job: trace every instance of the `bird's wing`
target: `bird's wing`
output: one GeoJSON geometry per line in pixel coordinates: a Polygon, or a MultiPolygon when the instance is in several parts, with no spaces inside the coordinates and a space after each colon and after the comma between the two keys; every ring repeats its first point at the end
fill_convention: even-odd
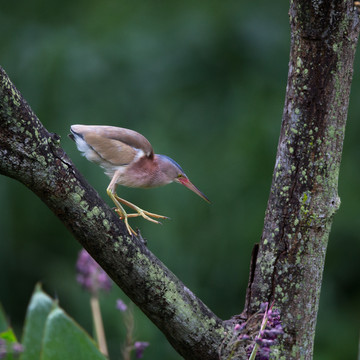
{"type": "Polygon", "coordinates": [[[153,150],[151,145],[145,137],[135,131],[128,129],[110,126],[102,126],[72,125],[71,131],[81,136],[84,140],[100,157],[114,165],[126,165],[133,161],[135,157],[144,155],[150,158],[153,157],[153,150]]]}
{"type": "Polygon", "coordinates": [[[153,157],[154,154],[153,149],[149,141],[142,135],[136,131],[124,128],[108,126],[104,126],[104,135],[112,139],[117,140],[137,149],[142,150],[147,157],[153,157]]]}

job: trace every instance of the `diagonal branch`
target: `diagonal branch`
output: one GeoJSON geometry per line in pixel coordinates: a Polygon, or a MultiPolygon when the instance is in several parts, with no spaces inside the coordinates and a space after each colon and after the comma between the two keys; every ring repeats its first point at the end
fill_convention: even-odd
{"type": "Polygon", "coordinates": [[[21,182],[37,195],[59,218],[81,244],[102,267],[118,285],[165,335],[176,350],[184,357],[190,359],[218,359],[218,350],[223,339],[226,324],[215,315],[168,269],[149,251],[140,237],[130,238],[123,223],[82,176],[60,146],[60,138],[55,134],[48,133],[0,66],[0,174],[11,177],[21,182]]]}

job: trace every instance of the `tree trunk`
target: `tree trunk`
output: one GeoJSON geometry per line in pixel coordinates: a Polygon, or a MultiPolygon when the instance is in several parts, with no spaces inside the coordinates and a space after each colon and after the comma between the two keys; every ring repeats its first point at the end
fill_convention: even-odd
{"type": "Polygon", "coordinates": [[[309,1],[293,0],[290,7],[291,45],[287,89],[281,131],[262,238],[254,263],[245,309],[248,316],[256,311],[260,302],[268,301],[281,309],[285,335],[280,343],[279,352],[285,359],[311,359],[312,355],[316,321],[326,250],[333,217],[340,205],[338,193],[338,179],[353,69],[353,63],[359,30],[359,21],[352,1],[309,1]]]}

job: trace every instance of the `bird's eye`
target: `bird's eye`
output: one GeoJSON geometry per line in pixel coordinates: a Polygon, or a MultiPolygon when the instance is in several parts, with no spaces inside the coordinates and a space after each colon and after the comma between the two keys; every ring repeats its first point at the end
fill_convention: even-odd
{"type": "Polygon", "coordinates": [[[178,178],[182,178],[183,176],[184,175],[180,174],[176,177],[178,178]]]}

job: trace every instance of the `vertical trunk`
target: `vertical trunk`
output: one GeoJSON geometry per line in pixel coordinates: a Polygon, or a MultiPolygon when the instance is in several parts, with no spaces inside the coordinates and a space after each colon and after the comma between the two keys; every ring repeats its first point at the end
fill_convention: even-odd
{"type": "Polygon", "coordinates": [[[249,287],[245,310],[248,315],[257,310],[260,302],[264,301],[275,302],[275,306],[281,309],[282,319],[286,334],[279,345],[281,356],[287,359],[312,359],[313,343],[325,255],[333,217],[341,202],[337,194],[339,169],[341,159],[352,75],[353,63],[359,28],[359,22],[352,1],[339,2],[334,0],[327,2],[293,0],[290,7],[291,45],[288,79],[281,131],[278,147],[270,195],[266,212],[264,229],[249,287]]]}

